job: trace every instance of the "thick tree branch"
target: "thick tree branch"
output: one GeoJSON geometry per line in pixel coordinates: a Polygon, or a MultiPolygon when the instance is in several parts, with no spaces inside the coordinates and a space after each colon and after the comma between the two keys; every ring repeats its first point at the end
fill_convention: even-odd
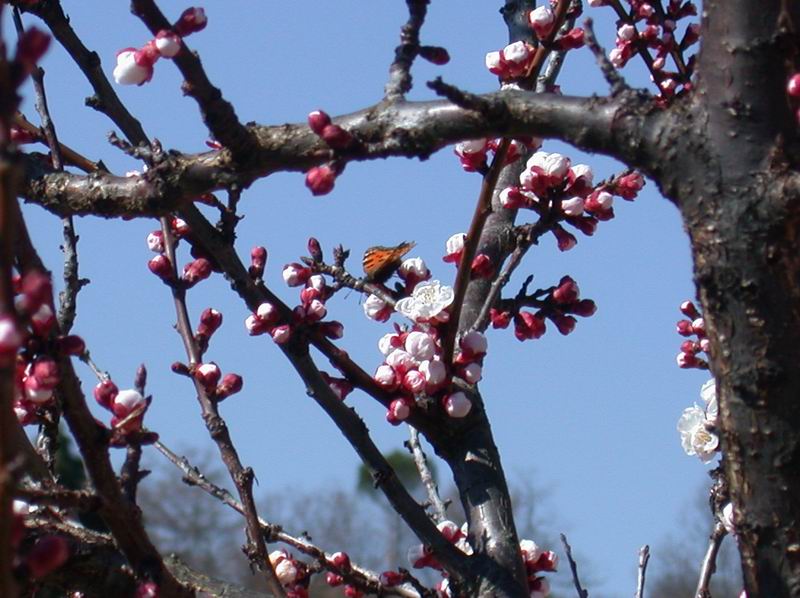
{"type": "MultiPolygon", "coordinates": [[[[612,98],[581,98],[512,90],[506,90],[479,96],[494,107],[491,117],[461,108],[448,101],[414,102],[380,105],[336,119],[337,123],[363,142],[339,153],[344,161],[370,160],[394,156],[426,158],[439,149],[461,140],[497,136],[537,136],[559,138],[585,150],[607,154],[635,166],[650,167],[649,138],[657,138],[662,121],[669,118],[669,111],[656,112],[647,96],[631,92],[612,98]]],[[[227,150],[191,155],[165,155],[161,162],[140,176],[120,177],[102,173],[83,175],[47,173],[37,161],[28,160],[25,198],[57,214],[92,214],[109,217],[163,215],[210,191],[234,185],[245,187],[258,178],[280,171],[301,171],[330,160],[330,151],[306,124],[274,126],[253,126],[257,144],[247,167],[237,166],[227,150]]]]}

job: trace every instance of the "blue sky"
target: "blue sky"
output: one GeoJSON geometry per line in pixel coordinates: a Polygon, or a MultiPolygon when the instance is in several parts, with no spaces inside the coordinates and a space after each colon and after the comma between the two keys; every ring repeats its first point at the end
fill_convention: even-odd
{"type": "MultiPolygon", "coordinates": [[[[547,528],[566,532],[593,578],[592,596],[632,594],[638,547],[652,544],[651,574],[657,573],[664,537],[681,534],[678,526],[705,479],[706,466],[682,453],[675,425],[682,410],[696,400],[706,374],[676,368],[678,304],[693,293],[688,242],[676,211],[650,182],[635,203],[617,201],[617,216],[567,254],[559,253],[550,237],[530,253],[510,291],[530,272],[543,287],[570,273],[600,308],[594,317],[580,320],[574,334],[563,338],[551,329],[541,340],[519,344],[510,330],[489,332],[490,349],[481,386],[511,485],[529,483],[547,495],[547,528]]],[[[270,124],[304,121],[308,112],[321,107],[333,115],[354,111],[379,101],[406,11],[404,2],[306,1],[301,11],[288,2],[206,2],[209,28],[190,38],[212,80],[235,105],[241,120],[270,124]]],[[[441,260],[446,238],[467,228],[480,183],[478,175],[463,172],[449,149],[424,162],[397,159],[349,165],[331,195],[315,199],[304,187],[302,174],[277,174],[255,184],[243,196],[239,241],[243,255],[256,243],[270,250],[266,281],[289,304],[297,302],[297,291],[283,286],[281,266],[304,255],[307,237],[316,236],[327,251],[340,242],[359,256],[367,246],[416,240],[415,254],[425,259],[438,279],[451,283],[455,271],[441,260]]],[[[145,238],[157,223],[142,219],[128,222],[79,218],[81,274],[93,282],[81,292],[75,331],[85,337],[94,358],[123,388],[130,385],[138,363],[147,364],[154,401],[146,421],[174,449],[209,444],[189,383],[169,372],[170,363],[183,357],[168,290],[148,271],[145,238]]],[[[244,462],[254,467],[263,490],[354,487],[357,458],[305,392],[290,367],[266,337],[248,338],[243,325],[247,312],[218,275],[196,287],[188,297],[194,319],[207,306],[222,310],[225,320],[208,354],[224,370],[244,375],[245,390],[222,407],[244,462]]],[[[433,97],[423,83],[437,75],[474,92],[496,90],[497,82],[482,65],[485,52],[502,47],[508,37],[495,2],[432,2],[422,42],[446,46],[453,60],[442,68],[420,63],[414,68],[414,100],[433,97]]],[[[82,106],[91,89],[60,47],[54,46],[43,62],[51,110],[61,139],[94,160],[100,158],[119,174],[140,166],[107,144],[104,136],[115,127],[102,115],[82,106]]],[[[158,62],[153,82],[139,88],[116,88],[151,137],[181,152],[205,151],[206,133],[193,101],[180,95],[178,71],[166,60],[158,62]]],[[[127,3],[62,2],[87,46],[98,52],[109,77],[118,48],[142,45],[150,37],[142,24],[128,13],[127,3]]],[[[329,314],[347,325],[341,345],[370,372],[382,361],[376,342],[390,327],[365,320],[355,293],[330,301],[329,314]]],[[[570,54],[559,83],[565,93],[583,95],[607,91],[587,49],[570,54]]],[[[56,276],[60,271],[60,221],[35,206],[25,210],[35,240],[56,276]]],[[[383,409],[356,393],[349,398],[386,451],[400,446],[407,432],[384,423],[383,409]]],[[[546,142],[544,148],[592,165],[597,180],[621,169],[608,158],[582,156],[559,143],[546,142]]],[[[590,9],[603,45],[614,45],[610,9],[590,9]]],[[[643,87],[647,80],[633,67],[630,81],[643,87]]],[[[171,18],[186,7],[163,5],[171,18]]],[[[36,121],[29,97],[24,111],[36,121]]],[[[95,383],[84,368],[86,390],[95,383]]]]}

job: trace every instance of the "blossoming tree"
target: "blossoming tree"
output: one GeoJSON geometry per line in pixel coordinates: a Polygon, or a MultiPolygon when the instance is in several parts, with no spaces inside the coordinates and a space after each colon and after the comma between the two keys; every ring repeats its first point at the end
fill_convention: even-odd
{"type": "MultiPolygon", "coordinates": [[[[712,497],[717,524],[696,592],[706,597],[716,549],[726,533],[736,532],[748,597],[800,596],[800,549],[796,534],[800,488],[798,335],[796,126],[800,87],[797,29],[800,7],[788,2],[706,1],[701,23],[691,1],[589,0],[589,6],[618,20],[613,50],[603,51],[577,0],[506,1],[501,9],[511,43],[486,55],[486,66],[502,82],[500,91],[479,96],[438,79],[428,84],[441,100],[408,102],[413,61],[447,62],[447,50],[420,42],[428,0],[407,0],[408,14],[381,102],[335,119],[320,109],[295,125],[242,124],[189,45],[209,24],[202,8],[189,8],[171,22],[152,0],[132,0],[132,11],[153,33],[150,42],[120,50],[111,76],[117,85],[146,85],[170,59],[184,77],[183,92],[195,100],[210,134],[211,151],[195,154],[164,150],[123,105],[96,57],[77,37],[57,0],[15,0],[16,51],[0,59],[0,595],[13,596],[45,584],[88,595],[108,595],[106,571],[112,570],[137,597],[237,592],[159,554],[144,528],[136,506],[142,447],[155,444],[192,482],[241,514],[246,524],[246,552],[272,596],[304,596],[314,574],[353,597],[369,593],[405,596],[546,596],[556,555],[517,535],[507,485],[480,389],[488,328],[511,329],[519,341],[539,339],[551,328],[566,336],[596,308],[568,275],[534,290],[531,277],[516,291],[508,283],[530,249],[550,234],[563,252],[613,217],[615,200],[634,200],[648,175],[680,210],[692,243],[700,311],[691,301],[682,305],[680,366],[711,369],[716,377],[701,390],[705,406],[686,409],[678,425],[685,450],[706,460],[723,451],[712,497]],[[241,333],[272,338],[317,402],[357,452],[387,500],[421,541],[409,550],[410,566],[436,570],[439,582],[430,588],[403,567],[375,573],[259,517],[253,496],[254,471],[243,465],[219,408],[222,401],[242,390],[243,380],[205,357],[224,316],[213,308],[192,314],[185,299],[213,275],[222,274],[250,312],[241,333]],[[303,171],[311,194],[327,195],[350,162],[392,157],[424,157],[452,144],[461,166],[481,179],[470,229],[447,238],[445,260],[456,267],[451,280],[434,280],[423,259],[407,256],[414,243],[368,249],[360,270],[348,264],[349,251],[308,239],[308,254],[283,269],[283,279],[299,298],[265,285],[266,247],[253,247],[244,259],[235,244],[240,195],[251,183],[278,171],[303,171]],[[71,216],[88,214],[114,218],[157,217],[161,225],[148,236],[150,272],[161,279],[172,298],[186,357],[171,368],[194,388],[203,420],[236,487],[236,496],[214,485],[162,444],[147,426],[146,370],[137,371],[134,388],[122,389],[93,363],[81,338],[70,334],[80,282],[71,216]],[[111,142],[144,164],[142,172],[116,175],[58,141],[37,64],[53,36],[74,59],[95,91],[93,103],[124,135],[111,142]],[[409,426],[411,449],[429,497],[422,505],[403,486],[347,398],[356,389],[383,406],[388,424],[409,426]],[[387,324],[378,336],[383,362],[374,373],[348,356],[341,323],[328,318],[328,299],[348,288],[363,294],[366,317],[387,324]],[[65,289],[56,304],[49,275],[28,235],[18,196],[66,218],[65,289]],[[556,82],[566,55],[585,44],[594,52],[611,91],[606,96],[583,98],[562,94],[556,82]],[[93,485],[83,492],[67,491],[52,476],[59,418],[66,420],[93,485]],[[418,438],[421,434],[452,473],[466,521],[456,526],[439,496],[418,438]],[[546,139],[561,139],[580,149],[615,157],[630,168],[596,181],[592,167],[546,149],[546,139]],[[103,422],[93,418],[73,367],[72,357],[84,359],[99,376],[92,398],[109,414],[103,422]],[[654,93],[631,90],[620,71],[633,60],[642,61],[654,80],[654,93]],[[42,127],[19,114],[18,87],[33,76],[42,127]],[[110,534],[97,534],[75,524],[68,514],[81,509],[97,509],[110,534]],[[47,161],[19,149],[24,142],[46,143],[47,161]],[[127,457],[117,473],[108,457],[111,448],[123,448],[127,457]],[[22,429],[37,423],[41,429],[37,452],[22,429]],[[24,26],[25,12],[39,17],[51,33],[24,26]],[[326,372],[312,357],[312,348],[328,359],[335,373],[326,372]],[[213,223],[197,205],[219,212],[213,223]],[[181,258],[178,245],[190,246],[191,259],[181,258]]],[[[586,596],[570,556],[577,593],[586,596]]]]}

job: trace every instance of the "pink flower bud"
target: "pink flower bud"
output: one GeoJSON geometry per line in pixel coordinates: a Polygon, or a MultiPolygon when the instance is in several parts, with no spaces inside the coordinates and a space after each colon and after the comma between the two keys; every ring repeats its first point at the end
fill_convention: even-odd
{"type": "Polygon", "coordinates": [[[85,342],[80,336],[74,335],[68,335],[57,338],[57,344],[58,350],[65,355],[78,356],[85,354],[86,348],[85,342]]]}
{"type": "MultiPolygon", "coordinates": [[[[486,164],[486,160],[488,147],[485,139],[473,140],[457,143],[453,151],[458,157],[463,169],[467,172],[474,172],[482,169],[486,164]]],[[[495,52],[497,56],[499,61],[499,53],[495,52]]]]}
{"type": "Polygon", "coordinates": [[[366,316],[371,319],[380,322],[384,322],[388,320],[393,311],[393,308],[376,295],[369,295],[363,305],[363,309],[366,316]]]}
{"type": "Polygon", "coordinates": [[[120,51],[117,55],[117,63],[112,74],[117,84],[122,85],[142,85],[150,80],[153,74],[153,66],[140,51],[133,48],[128,48],[120,51]]]}
{"type": "Polygon", "coordinates": [[[687,300],[680,304],[680,311],[686,316],[694,320],[701,316],[693,302],[689,300],[687,300]]]}
{"type": "Polygon", "coordinates": [[[98,383],[93,390],[94,397],[98,404],[105,408],[110,410],[114,400],[119,392],[117,386],[110,380],[105,380],[98,383]]]}
{"type": "Polygon", "coordinates": [[[309,113],[307,120],[310,128],[315,134],[320,135],[325,127],[331,124],[330,116],[325,112],[321,110],[316,110],[309,113]]]}
{"type": "Polygon", "coordinates": [[[540,338],[546,331],[546,326],[543,318],[530,312],[522,311],[514,317],[515,329],[514,333],[517,339],[521,341],[540,338]]]}
{"type": "Polygon", "coordinates": [[[166,255],[160,254],[148,261],[148,267],[152,273],[156,274],[160,278],[165,281],[172,280],[173,274],[172,266],[170,260],[166,255]]]}
{"type": "Polygon", "coordinates": [[[345,579],[341,576],[332,572],[326,572],[325,583],[332,587],[336,587],[342,585],[345,579]]]}
{"type": "Polygon", "coordinates": [[[401,349],[397,349],[388,355],[386,359],[386,364],[392,367],[399,376],[404,376],[406,372],[417,367],[418,363],[410,353],[401,349]]]}
{"type": "Polygon", "coordinates": [[[583,46],[585,42],[585,33],[583,29],[579,27],[576,27],[560,37],[554,44],[557,50],[566,51],[579,48],[583,46]]]}
{"type": "Polygon", "coordinates": [[[304,285],[312,274],[311,270],[298,263],[292,263],[285,265],[282,274],[284,282],[290,287],[294,287],[304,285]]]}
{"type": "Polygon", "coordinates": [[[582,197],[574,197],[562,200],[561,205],[561,209],[564,214],[575,217],[582,215],[584,210],[585,203],[582,197]]]}
{"type": "Polygon", "coordinates": [[[538,198],[531,192],[522,190],[512,186],[502,190],[499,196],[500,201],[503,207],[507,209],[513,209],[528,208],[538,202],[538,198]]]}
{"type": "Polygon", "coordinates": [[[158,52],[162,57],[168,58],[172,58],[177,55],[181,48],[181,37],[172,31],[166,30],[160,30],[156,36],[155,41],[155,45],[158,52]]]}
{"type": "Polygon", "coordinates": [[[207,25],[207,18],[203,8],[197,7],[192,7],[185,10],[173,26],[173,30],[179,35],[183,37],[203,30],[207,25]]]}
{"type": "Polygon", "coordinates": [[[421,46],[419,49],[419,55],[424,59],[434,64],[439,65],[447,64],[450,60],[449,54],[445,48],[437,46],[421,46]]]}
{"type": "Polygon", "coordinates": [[[692,327],[692,322],[685,320],[679,320],[676,325],[677,333],[682,336],[690,336],[694,334],[692,327]]]}
{"type": "Polygon", "coordinates": [[[487,352],[488,346],[488,342],[484,334],[478,331],[471,331],[459,339],[459,345],[464,355],[470,360],[481,357],[487,352]]]}
{"type": "Polygon", "coordinates": [[[324,318],[327,314],[327,310],[325,306],[321,301],[317,299],[313,299],[309,304],[306,310],[306,317],[307,321],[314,322],[318,321],[324,318]]]}
{"type": "Polygon", "coordinates": [[[337,174],[334,169],[327,165],[316,167],[312,167],[307,173],[305,179],[305,183],[314,196],[329,194],[333,190],[337,174]]]}
{"type": "Polygon", "coordinates": [[[482,379],[482,368],[480,364],[474,362],[468,364],[462,368],[461,372],[461,376],[464,380],[470,384],[475,384],[482,379]]]}
{"type": "Polygon", "coordinates": [[[419,394],[425,389],[426,383],[424,375],[419,370],[409,370],[404,376],[402,385],[404,389],[413,394],[419,394]]]}
{"type": "Polygon", "coordinates": [[[377,369],[373,377],[377,384],[386,389],[394,389],[397,385],[397,376],[394,370],[390,365],[382,364],[377,369]]]}
{"type": "Polygon", "coordinates": [[[606,191],[594,191],[587,199],[584,205],[585,209],[590,212],[604,212],[610,209],[613,205],[613,196],[606,191]]]}
{"type": "Polygon", "coordinates": [[[240,392],[243,386],[243,380],[241,376],[233,373],[229,373],[224,376],[221,383],[216,387],[215,395],[217,399],[221,400],[233,394],[240,392]]]}
{"type": "Polygon", "coordinates": [[[267,259],[267,249],[261,246],[256,246],[251,249],[251,265],[249,269],[249,273],[251,277],[258,278],[262,278],[267,259]]]}
{"type": "Polygon", "coordinates": [[[502,329],[506,328],[510,324],[512,317],[511,312],[507,311],[500,311],[494,308],[490,308],[490,319],[493,328],[498,329],[498,328],[502,329]]]}
{"type": "Polygon", "coordinates": [[[364,593],[356,587],[351,585],[346,585],[343,591],[345,598],[362,598],[364,595],[364,593]]]}
{"type": "Polygon", "coordinates": [[[701,337],[705,336],[706,334],[705,322],[703,318],[699,317],[692,321],[691,326],[693,333],[701,337]]]}
{"type": "Polygon", "coordinates": [[[570,312],[581,317],[591,317],[597,310],[597,305],[592,299],[583,299],[570,306],[570,312]]]}
{"type": "Polygon", "coordinates": [[[412,403],[410,399],[403,397],[395,399],[391,402],[386,417],[388,422],[393,425],[397,425],[409,417],[413,403],[412,403]]]}
{"type": "Polygon", "coordinates": [[[254,314],[247,317],[245,321],[245,326],[250,336],[255,336],[266,333],[270,329],[270,324],[254,314]]]}
{"type": "Polygon", "coordinates": [[[163,235],[162,230],[157,230],[148,234],[147,239],[146,239],[149,250],[158,253],[163,253],[165,250],[163,235]]]}
{"type": "Polygon", "coordinates": [[[706,353],[710,351],[711,344],[710,343],[710,339],[706,338],[703,338],[699,340],[700,350],[706,353]]]}
{"type": "Polygon", "coordinates": [[[273,340],[276,344],[283,344],[289,341],[292,331],[290,325],[286,324],[277,326],[271,331],[271,335],[273,340]]]}
{"type": "Polygon", "coordinates": [[[546,38],[552,30],[553,25],[555,20],[555,16],[552,10],[549,6],[541,6],[530,12],[528,21],[539,39],[542,40],[546,38]]]}
{"type": "Polygon", "coordinates": [[[36,541],[33,547],[26,556],[26,562],[28,570],[33,578],[40,578],[45,576],[63,565],[69,558],[69,546],[65,538],[58,536],[45,536],[36,541]]]}
{"type": "Polygon", "coordinates": [[[449,416],[453,418],[463,418],[471,411],[472,403],[463,392],[456,392],[445,397],[443,401],[443,407],[449,416]]]}
{"type": "Polygon", "coordinates": [[[319,262],[323,260],[323,255],[321,246],[318,240],[314,237],[310,237],[307,243],[307,247],[310,255],[314,261],[319,262]]]}
{"type": "Polygon", "coordinates": [[[419,366],[419,372],[424,376],[426,384],[426,391],[429,392],[435,391],[445,380],[447,376],[447,369],[444,364],[444,363],[438,360],[429,360],[427,361],[423,361],[419,366]]]}
{"type": "Polygon", "coordinates": [[[57,364],[52,358],[46,357],[39,357],[32,365],[29,376],[36,379],[40,386],[54,388],[57,384],[60,378],[57,364]]]}
{"type": "Polygon", "coordinates": [[[552,293],[553,300],[557,303],[562,304],[570,304],[575,302],[579,296],[579,288],[576,282],[569,276],[564,276],[560,281],[558,286],[552,293]]]}
{"type": "Polygon", "coordinates": [[[645,183],[644,178],[637,172],[632,172],[621,177],[614,182],[613,188],[613,192],[624,199],[629,200],[635,199],[638,193],[643,187],[645,183]]]}
{"type": "Polygon", "coordinates": [[[140,407],[145,404],[145,398],[137,391],[132,389],[120,390],[114,397],[111,405],[111,409],[115,416],[119,418],[124,418],[140,407]]]}
{"type": "Polygon", "coordinates": [[[571,333],[574,329],[576,325],[577,321],[574,317],[566,315],[560,314],[552,318],[553,322],[560,333],[565,336],[571,333]]]}
{"type": "Polygon", "coordinates": [[[182,277],[188,287],[196,285],[197,283],[210,277],[212,270],[211,262],[207,259],[201,257],[185,265],[183,271],[183,275],[182,277]]]}
{"type": "Polygon", "coordinates": [[[488,278],[492,276],[494,272],[494,266],[488,255],[482,253],[475,256],[471,265],[471,276],[476,279],[484,278],[488,278]]]}
{"type": "Polygon", "coordinates": [[[418,361],[429,360],[433,358],[436,352],[435,340],[427,333],[419,331],[412,331],[406,337],[404,345],[405,351],[418,361]]]}
{"type": "Polygon", "coordinates": [[[577,244],[577,240],[574,235],[568,232],[560,226],[558,225],[551,230],[556,238],[558,249],[563,252],[570,250],[577,244]]]}
{"type": "Polygon", "coordinates": [[[431,274],[423,259],[418,257],[416,258],[410,258],[403,261],[397,271],[399,277],[406,282],[409,287],[413,287],[419,282],[430,279],[431,274]]]}
{"type": "Polygon", "coordinates": [[[204,336],[207,338],[213,335],[214,332],[221,326],[223,319],[222,313],[212,308],[206,308],[201,314],[197,334],[204,336]]]}
{"type": "Polygon", "coordinates": [[[688,353],[680,352],[676,358],[677,363],[680,368],[684,369],[696,367],[698,363],[697,357],[692,353],[688,353]]]}
{"type": "Polygon", "coordinates": [[[351,562],[349,557],[347,553],[343,552],[335,552],[331,557],[331,561],[333,565],[340,569],[344,571],[349,571],[351,567],[351,562]]]}
{"type": "Polygon", "coordinates": [[[452,262],[459,265],[464,249],[464,246],[466,238],[466,233],[458,233],[451,236],[446,243],[446,254],[442,260],[446,262],[452,262]]]}
{"type": "Polygon", "coordinates": [[[215,363],[211,362],[212,363],[204,363],[197,367],[194,373],[195,378],[207,389],[212,389],[216,387],[221,377],[221,370],[215,363]]]}
{"type": "Polygon", "coordinates": [[[351,134],[337,124],[327,124],[322,130],[319,135],[326,144],[333,149],[338,149],[340,150],[348,148],[353,142],[353,138],[351,134]]]}
{"type": "Polygon", "coordinates": [[[287,586],[293,584],[296,580],[298,576],[298,570],[294,563],[291,559],[285,559],[278,563],[274,568],[276,576],[281,585],[287,586]]]}

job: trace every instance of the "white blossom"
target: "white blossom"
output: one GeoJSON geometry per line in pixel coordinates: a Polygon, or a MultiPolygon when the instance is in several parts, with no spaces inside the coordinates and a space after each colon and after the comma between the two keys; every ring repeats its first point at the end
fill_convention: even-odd
{"type": "Polygon", "coordinates": [[[398,312],[416,322],[426,322],[437,318],[452,302],[454,298],[454,291],[452,287],[442,284],[437,280],[424,282],[416,286],[411,296],[397,302],[395,308],[398,312]]]}

